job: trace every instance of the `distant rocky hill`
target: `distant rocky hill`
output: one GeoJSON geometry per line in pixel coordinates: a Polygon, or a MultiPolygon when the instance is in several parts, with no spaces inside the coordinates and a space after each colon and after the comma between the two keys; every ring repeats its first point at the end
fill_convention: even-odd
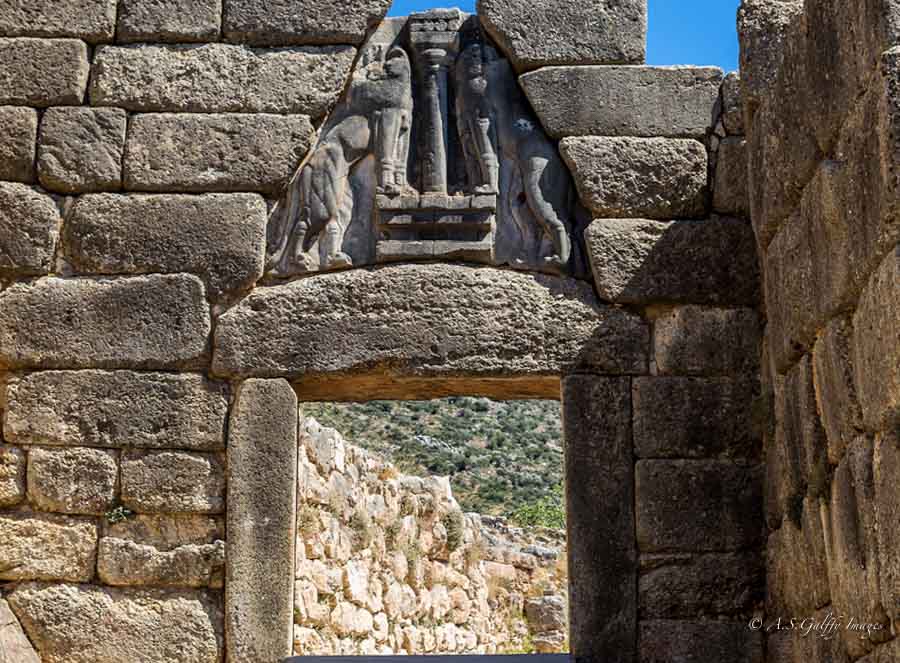
{"type": "Polygon", "coordinates": [[[355,443],[388,459],[405,473],[449,476],[454,494],[464,510],[493,515],[505,515],[524,525],[564,526],[561,493],[563,462],[561,442],[560,406],[557,401],[536,400],[499,402],[484,398],[457,397],[430,401],[376,401],[365,403],[303,403],[302,413],[340,431],[355,443]]]}

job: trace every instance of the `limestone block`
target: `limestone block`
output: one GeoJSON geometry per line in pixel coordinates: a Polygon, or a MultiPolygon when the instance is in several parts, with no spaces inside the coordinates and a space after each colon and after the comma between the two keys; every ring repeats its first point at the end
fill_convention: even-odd
{"type": "Polygon", "coordinates": [[[226,385],[207,380],[201,375],[121,371],[86,371],[50,371],[31,373],[9,387],[4,434],[9,441],[25,444],[94,446],[100,447],[171,448],[198,450],[223,449],[228,403],[226,385]]]}
{"type": "Polygon", "coordinates": [[[722,111],[722,119],[725,130],[729,136],[739,136],[745,133],[743,109],[743,82],[739,71],[734,71],[727,74],[723,80],[721,89],[722,111]]]}
{"type": "Polygon", "coordinates": [[[571,171],[582,201],[595,217],[610,218],[699,218],[706,215],[707,184],[707,151],[703,144],[695,140],[656,138],[638,138],[568,137],[560,142],[560,152],[571,171]]]}
{"type": "Polygon", "coordinates": [[[42,122],[38,152],[37,171],[40,182],[47,189],[64,193],[76,193],[113,190],[121,187],[121,166],[124,147],[127,120],[125,111],[117,108],[90,109],[86,108],[51,108],[45,112],[42,122]]]}
{"type": "Polygon", "coordinates": [[[97,525],[89,519],[49,514],[5,513],[0,515],[0,580],[16,581],[21,580],[35,580],[89,582],[93,577],[96,557],[97,535],[97,525]]]}
{"type": "Polygon", "coordinates": [[[669,663],[673,661],[692,661],[700,662],[727,661],[731,663],[763,663],[763,642],[761,631],[751,631],[745,622],[701,621],[648,620],[641,622],[638,637],[638,644],[641,655],[641,663],[669,663]]]}
{"type": "MultiPolygon", "coordinates": [[[[292,655],[294,565],[297,518],[296,497],[297,490],[298,424],[297,397],[285,380],[246,380],[239,388],[232,411],[229,429],[228,458],[228,549],[226,572],[226,595],[228,647],[227,662],[232,663],[267,663],[292,655]]],[[[336,587],[340,587],[340,569],[338,574],[336,587]]]]}
{"type": "Polygon", "coordinates": [[[849,318],[839,317],[829,322],[817,340],[813,352],[814,381],[819,414],[828,440],[828,454],[831,465],[838,465],[847,445],[860,434],[862,427],[862,417],[855,386],[851,358],[852,325],[849,318]]]}
{"type": "Polygon", "coordinates": [[[676,375],[733,375],[757,372],[759,365],[761,334],[759,314],[755,309],[744,308],[730,309],[719,309],[695,306],[684,306],[672,309],[658,317],[654,323],[654,354],[657,367],[661,374],[676,375]]]}
{"type": "Polygon", "coordinates": [[[825,537],[830,526],[827,506],[817,498],[808,497],[800,501],[799,515],[796,519],[786,518],[769,536],[766,556],[767,564],[767,590],[766,603],[767,613],[774,618],[787,615],[811,615],[817,609],[826,606],[833,599],[832,588],[829,583],[828,548],[825,537]]]}
{"type": "Polygon", "coordinates": [[[90,92],[91,105],[114,105],[133,111],[158,111],[215,113],[236,112],[303,114],[316,118],[323,117],[334,104],[342,91],[356,52],[354,48],[346,46],[306,47],[271,50],[252,50],[244,47],[222,44],[205,44],[194,46],[169,46],[143,45],[123,47],[109,46],[100,49],[94,61],[90,92]]]}
{"type": "Polygon", "coordinates": [[[219,663],[223,652],[222,613],[217,594],[199,591],[145,590],[124,590],[81,585],[49,585],[38,583],[27,583],[18,586],[8,599],[45,663],[173,663],[219,663]]]}
{"type": "Polygon", "coordinates": [[[521,72],[549,65],[573,65],[642,63],[645,57],[647,25],[647,6],[645,0],[601,0],[590,3],[574,3],[563,0],[544,0],[538,4],[521,0],[482,0],[478,4],[478,14],[483,26],[508,56],[517,71],[521,72]]]}
{"type": "Polygon", "coordinates": [[[228,41],[271,45],[333,43],[361,44],[368,30],[379,23],[387,12],[391,4],[389,0],[355,0],[351,2],[335,3],[328,0],[305,0],[301,11],[291,4],[273,3],[268,0],[229,0],[225,4],[223,32],[228,41]]]}
{"type": "Polygon", "coordinates": [[[752,228],[746,221],[724,217],[714,217],[704,221],[679,221],[667,222],[639,219],[596,219],[585,232],[585,241],[598,292],[603,299],[619,304],[645,304],[662,301],[704,304],[757,305],[759,293],[759,270],[752,228]]]}
{"type": "Polygon", "coordinates": [[[42,510],[69,514],[102,515],[114,506],[118,488],[118,452],[107,450],[76,447],[64,449],[34,448],[29,453],[27,479],[29,500],[32,505],[42,510]]]}
{"type": "Polygon", "coordinates": [[[51,268],[61,220],[59,209],[52,198],[23,184],[0,182],[0,273],[16,275],[39,275],[48,273],[51,268]]]}
{"type": "Polygon", "coordinates": [[[56,0],[30,0],[26,3],[16,0],[0,0],[0,35],[10,37],[71,37],[80,38],[91,43],[112,41],[114,35],[116,12],[116,0],[70,0],[63,2],[56,0]]]}
{"type": "Polygon", "coordinates": [[[873,464],[875,487],[875,511],[877,527],[879,579],[882,604],[895,630],[900,620],[900,560],[896,554],[900,543],[900,530],[896,526],[897,513],[900,509],[900,436],[895,432],[887,432],[876,437],[873,464]]]}
{"type": "Polygon", "coordinates": [[[831,586],[832,604],[838,613],[851,616],[858,622],[866,624],[880,624],[884,627],[877,636],[863,639],[856,633],[845,629],[842,634],[848,653],[855,659],[867,654],[876,643],[889,638],[890,621],[882,602],[879,568],[878,525],[876,519],[876,486],[874,472],[874,444],[872,438],[860,437],[850,445],[845,456],[835,472],[831,487],[830,518],[828,549],[828,575],[831,586]]]}
{"type": "Polygon", "coordinates": [[[900,321],[900,245],[886,256],[878,269],[872,276],[860,299],[853,321],[853,364],[856,387],[862,409],[864,424],[870,430],[890,429],[900,424],[900,341],[898,335],[900,321]]]}
{"type": "Polygon", "coordinates": [[[563,380],[562,399],[564,436],[566,440],[566,494],[571,650],[574,656],[591,660],[632,659],[637,616],[637,579],[638,563],[634,532],[634,467],[632,447],[629,380],[591,376],[571,376],[563,380]]]}
{"type": "Polygon", "coordinates": [[[12,106],[0,106],[0,179],[13,182],[33,183],[35,175],[35,162],[38,115],[34,109],[12,106]]]}
{"type": "Polygon", "coordinates": [[[580,282],[552,277],[454,265],[398,265],[371,271],[354,270],[311,277],[282,286],[258,290],[219,318],[213,362],[214,372],[221,375],[307,377],[370,370],[377,366],[396,374],[414,376],[508,377],[559,373],[586,366],[611,373],[645,373],[647,334],[643,321],[627,312],[598,305],[589,286],[580,282]]]}
{"type": "Polygon", "coordinates": [[[704,138],[713,123],[713,113],[723,75],[720,69],[711,67],[586,66],[573,67],[548,67],[520,76],[520,82],[548,134],[555,138],[567,136],[634,136],[643,137],[704,138]]]}
{"type": "Polygon", "coordinates": [[[64,227],[63,244],[66,260],[80,273],[114,274],[165,273],[189,272],[204,278],[210,295],[217,298],[249,289],[263,275],[267,211],[264,199],[255,194],[159,195],[122,195],[102,194],[82,196],[75,203],[64,227]]]}
{"type": "Polygon", "coordinates": [[[0,663],[42,663],[40,658],[29,641],[15,615],[11,610],[6,600],[0,598],[0,663]]]}
{"type": "Polygon", "coordinates": [[[567,626],[567,609],[565,599],[557,594],[526,599],[525,604],[525,615],[531,629],[537,632],[542,632],[560,630],[565,630],[567,626]]]}
{"type": "Polygon", "coordinates": [[[225,512],[225,461],[220,455],[170,451],[125,451],[121,461],[121,478],[122,504],[137,513],[195,513],[213,514],[225,512]]]}
{"type": "MultiPolygon", "coordinates": [[[[71,39],[0,38],[0,104],[21,105],[44,107],[59,105],[78,105],[82,103],[88,81],[89,69],[87,46],[83,41],[71,39]]],[[[47,4],[55,3],[51,0],[47,4]]]]}
{"type": "Polygon", "coordinates": [[[137,515],[122,522],[109,525],[100,540],[98,555],[98,575],[103,583],[111,585],[147,585],[151,586],[222,587],[225,560],[224,524],[220,519],[189,515],[159,516],[137,515]]]}
{"type": "Polygon", "coordinates": [[[8,508],[18,504],[24,500],[26,492],[25,478],[26,474],[26,454],[21,448],[0,443],[0,508],[8,508]]]}
{"type": "Polygon", "coordinates": [[[716,160],[713,202],[713,208],[715,212],[748,218],[750,214],[747,172],[748,168],[747,143],[743,137],[727,137],[720,143],[716,160]]]}
{"type": "Polygon", "coordinates": [[[289,178],[309,148],[313,137],[313,128],[308,117],[303,115],[237,114],[180,114],[157,113],[133,116],[128,134],[124,167],[126,189],[138,191],[220,192],[247,190],[274,193],[289,178]]]}
{"type": "Polygon", "coordinates": [[[752,113],[765,97],[769,95],[778,72],[782,51],[782,45],[789,27],[800,21],[804,3],[800,0],[780,0],[776,2],[765,0],[745,0],[741,5],[738,15],[738,26],[741,46],[740,53],[740,64],[741,80],[745,103],[752,113]]]}
{"type": "Polygon", "coordinates": [[[635,454],[641,458],[736,458],[759,459],[761,455],[761,435],[753,419],[753,409],[751,405],[758,396],[759,386],[755,378],[638,377],[633,380],[632,393],[635,454]]]}
{"type": "Polygon", "coordinates": [[[206,351],[211,323],[203,285],[198,278],[188,275],[152,275],[138,277],[100,280],[48,278],[14,285],[0,293],[0,368],[109,368],[118,367],[163,368],[186,367],[197,364],[206,351]]]}
{"type": "Polygon", "coordinates": [[[663,460],[640,460],[636,466],[636,527],[638,544],[642,552],[686,551],[691,552],[740,550],[760,544],[762,533],[762,476],[759,468],[740,466],[727,461],[663,460]]]}
{"type": "Polygon", "coordinates": [[[221,24],[222,0],[123,0],[119,3],[116,35],[117,41],[122,43],[131,42],[176,42],[180,43],[214,41],[218,40],[221,24]]]}
{"type": "Polygon", "coordinates": [[[677,619],[702,618],[708,615],[751,613],[762,600],[765,586],[765,567],[762,554],[754,552],[729,553],[660,555],[642,555],[641,560],[641,572],[639,580],[639,600],[641,616],[646,619],[677,619]]]}

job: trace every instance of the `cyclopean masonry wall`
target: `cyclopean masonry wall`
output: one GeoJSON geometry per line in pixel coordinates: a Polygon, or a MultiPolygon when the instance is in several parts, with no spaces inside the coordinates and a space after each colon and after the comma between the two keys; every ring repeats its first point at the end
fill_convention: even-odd
{"type": "Polygon", "coordinates": [[[745,0],[740,16],[745,125],[748,131],[751,210],[763,267],[767,319],[762,376],[771,422],[766,434],[767,617],[825,620],[831,614],[841,626],[831,640],[775,630],[768,639],[768,661],[888,662],[900,658],[896,632],[900,611],[898,533],[900,416],[900,246],[900,226],[897,221],[897,149],[900,11],[892,2],[769,2],[745,0]]]}
{"type": "Polygon", "coordinates": [[[261,0],[185,3],[96,0],[0,2],[0,373],[3,438],[0,448],[0,641],[21,662],[272,662],[292,653],[297,533],[298,399],[402,398],[460,394],[562,398],[567,462],[570,643],[579,660],[660,661],[691,655],[696,661],[760,661],[760,637],[745,627],[763,590],[760,437],[754,421],[759,364],[757,247],[746,214],[738,79],[710,68],[642,66],[647,10],[643,0],[593,2],[482,0],[478,20],[444,11],[380,24],[388,2],[332,3],[302,0],[288,11],[261,0]]]}
{"type": "Polygon", "coordinates": [[[412,654],[538,652],[565,652],[567,584],[564,559],[565,533],[552,530],[520,531],[506,525],[503,520],[462,512],[445,477],[402,476],[392,464],[346,442],[338,431],[320,426],[313,418],[301,421],[298,485],[298,531],[294,599],[294,654],[369,655],[399,652],[412,654]]]}

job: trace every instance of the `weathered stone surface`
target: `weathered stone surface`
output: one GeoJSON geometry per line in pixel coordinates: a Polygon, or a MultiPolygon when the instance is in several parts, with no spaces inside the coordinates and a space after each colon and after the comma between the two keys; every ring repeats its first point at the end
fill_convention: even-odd
{"type": "Polygon", "coordinates": [[[52,198],[22,184],[0,182],[0,272],[18,275],[41,275],[50,271],[61,221],[59,209],[52,198]]]}
{"type": "Polygon", "coordinates": [[[45,112],[42,120],[37,165],[38,178],[45,188],[65,193],[76,193],[115,190],[121,187],[121,165],[124,146],[127,120],[125,111],[117,108],[51,108],[45,112]]]}
{"type": "Polygon", "coordinates": [[[896,554],[900,544],[900,528],[896,527],[896,515],[900,510],[900,436],[896,431],[882,434],[876,437],[873,463],[875,486],[875,513],[877,526],[878,556],[882,605],[895,629],[900,621],[900,560],[896,554]]]}
{"type": "Polygon", "coordinates": [[[638,639],[641,663],[671,663],[675,661],[703,663],[721,661],[732,663],[763,663],[763,640],[760,632],[749,629],[744,621],[733,623],[717,621],[697,621],[653,620],[641,622],[638,639]]]}
{"type": "Polygon", "coordinates": [[[196,274],[205,280],[209,294],[214,298],[247,290],[263,275],[267,210],[264,199],[254,194],[162,195],[84,195],[76,201],[64,227],[63,243],[66,259],[78,272],[106,274],[169,273],[187,272],[196,274]]]}
{"type": "Polygon", "coordinates": [[[29,0],[25,3],[18,0],[1,0],[0,5],[0,35],[10,37],[73,37],[80,38],[92,43],[112,40],[115,26],[116,8],[116,0],[68,0],[64,3],[57,0],[29,0]]]}
{"type": "Polygon", "coordinates": [[[221,608],[216,594],[195,591],[125,590],[86,586],[27,583],[17,587],[8,600],[45,663],[215,663],[221,661],[223,645],[221,608]]]}
{"type": "Polygon", "coordinates": [[[752,378],[641,377],[633,379],[632,396],[634,416],[634,442],[636,455],[641,458],[700,458],[727,457],[757,459],[761,456],[761,437],[754,420],[752,404],[759,394],[759,384],[752,378]]]}
{"type": "Polygon", "coordinates": [[[855,659],[867,654],[876,643],[889,638],[890,621],[883,607],[880,589],[878,530],[876,519],[876,487],[873,463],[874,459],[874,444],[872,438],[860,437],[849,446],[846,454],[835,472],[831,487],[830,524],[828,531],[828,576],[831,587],[832,603],[837,613],[852,616],[858,623],[879,624],[883,627],[880,633],[862,640],[858,634],[845,629],[842,634],[848,653],[855,659]]]}
{"type": "Polygon", "coordinates": [[[798,21],[803,10],[803,0],[780,0],[773,2],[766,0],[745,0],[741,5],[738,15],[738,24],[741,47],[740,52],[740,62],[741,80],[745,103],[752,114],[774,84],[781,58],[782,44],[789,27],[798,21]]]}
{"type": "Polygon", "coordinates": [[[812,662],[833,663],[850,663],[850,659],[845,650],[841,637],[834,630],[834,623],[837,617],[833,608],[828,606],[804,618],[806,622],[801,629],[790,630],[783,627],[788,623],[782,618],[782,630],[778,630],[777,620],[771,620],[767,624],[773,627],[767,638],[766,645],[768,660],[783,661],[794,663],[812,662]],[[830,626],[830,637],[823,637],[823,632],[830,626]],[[819,631],[814,631],[810,628],[819,625],[819,631]],[[803,636],[804,631],[808,634],[803,636]]]}
{"type": "Polygon", "coordinates": [[[731,136],[739,136],[745,133],[743,109],[743,82],[739,72],[735,71],[727,74],[723,81],[721,89],[722,113],[722,121],[727,134],[731,136]]]}
{"type": "Polygon", "coordinates": [[[213,362],[214,372],[221,375],[309,377],[316,375],[372,372],[417,376],[513,377],[524,375],[557,374],[582,366],[614,373],[642,373],[646,371],[647,329],[639,318],[620,310],[598,306],[588,285],[567,279],[453,265],[401,265],[368,271],[356,270],[311,277],[282,286],[258,290],[218,319],[213,362]]]}
{"type": "Polygon", "coordinates": [[[303,115],[241,114],[217,114],[211,115],[158,113],[137,115],[132,119],[126,143],[125,184],[127,189],[141,191],[222,192],[247,190],[273,193],[288,179],[309,148],[313,137],[313,128],[308,117],[303,115]]]}
{"type": "Polygon", "coordinates": [[[5,599],[0,599],[0,663],[41,663],[41,660],[22,629],[18,620],[11,610],[8,603],[5,599]]]}
{"type": "Polygon", "coordinates": [[[133,111],[294,113],[317,118],[326,114],[341,93],[356,51],[348,46],[306,47],[271,50],[252,50],[245,47],[221,44],[207,44],[200,46],[160,46],[148,45],[100,48],[94,61],[90,95],[92,105],[114,105],[133,111]]]}
{"type": "Polygon", "coordinates": [[[727,461],[663,460],[639,460],[636,466],[636,527],[638,544],[641,552],[693,551],[723,551],[738,550],[754,546],[760,542],[763,528],[762,517],[761,473],[758,468],[740,466],[727,461]]]}
{"type": "Polygon", "coordinates": [[[676,307],[654,320],[654,358],[660,374],[677,375],[731,375],[756,373],[759,366],[761,335],[759,312],[751,308],[722,309],[694,306],[676,307]]]}
{"type": "Polygon", "coordinates": [[[853,364],[856,388],[859,396],[865,426],[871,430],[881,430],[900,425],[900,305],[900,245],[890,252],[873,275],[859,301],[859,305],[853,318],[853,364]]]}
{"type": "Polygon", "coordinates": [[[763,597],[765,585],[765,566],[761,553],[745,553],[658,555],[642,555],[641,560],[641,574],[639,580],[639,593],[640,615],[643,619],[701,618],[710,615],[751,614],[763,597]]]}
{"type": "Polygon", "coordinates": [[[195,42],[214,41],[218,40],[221,24],[222,0],[122,0],[119,4],[116,34],[117,42],[195,42]]]}
{"type": "Polygon", "coordinates": [[[613,218],[700,218],[706,215],[707,183],[707,151],[703,144],[695,140],[656,138],[640,138],[568,137],[560,142],[560,152],[571,171],[582,201],[596,217],[613,218]]]}
{"type": "Polygon", "coordinates": [[[826,495],[828,490],[827,471],[827,440],[818,415],[811,360],[807,355],[782,378],[778,378],[774,386],[774,420],[775,428],[770,447],[766,453],[766,517],[770,528],[775,529],[779,527],[783,517],[787,516],[795,525],[799,526],[803,500],[807,493],[815,497],[826,495]]]}
{"type": "Polygon", "coordinates": [[[98,556],[98,575],[104,583],[112,585],[222,587],[224,578],[225,548],[224,521],[218,518],[181,514],[177,515],[135,515],[121,522],[107,526],[100,540],[98,556]]]}
{"type": "Polygon", "coordinates": [[[19,514],[0,514],[0,580],[36,580],[86,582],[93,578],[96,557],[97,527],[91,520],[60,515],[23,513],[19,514]]]}
{"type": "Polygon", "coordinates": [[[378,24],[387,12],[391,4],[389,0],[353,0],[339,4],[321,0],[305,1],[302,12],[289,3],[273,3],[268,0],[230,0],[225,3],[224,25],[223,29],[226,39],[237,42],[270,45],[332,43],[360,44],[364,39],[368,29],[378,24]]]}
{"type": "Polygon", "coordinates": [[[100,447],[175,448],[198,450],[223,449],[228,404],[227,387],[198,375],[183,374],[85,370],[81,371],[50,371],[31,373],[9,387],[4,433],[7,440],[24,444],[94,446],[100,447]]]}
{"type": "Polygon", "coordinates": [[[548,133],[555,138],[583,135],[703,138],[713,122],[713,113],[723,75],[721,69],[707,67],[588,66],[578,67],[548,67],[523,75],[520,81],[531,103],[548,133]]]}
{"type": "Polygon", "coordinates": [[[756,305],[759,297],[759,270],[752,228],[747,222],[735,218],[715,217],[709,220],[664,222],[651,220],[597,219],[584,231],[588,254],[598,292],[602,298],[615,303],[632,304],[645,304],[662,301],[704,304],[721,304],[756,305]]]}
{"type": "Polygon", "coordinates": [[[228,526],[229,548],[226,571],[227,582],[226,601],[227,608],[228,660],[264,663],[292,655],[294,565],[296,522],[298,420],[297,399],[289,384],[282,380],[248,380],[243,383],[237,393],[230,423],[228,451],[228,526]]]}
{"type": "Polygon", "coordinates": [[[895,639],[889,643],[883,645],[876,648],[869,656],[859,660],[859,663],[892,663],[897,660],[900,660],[900,640],[895,639]]]}
{"type": "Polygon", "coordinates": [[[0,106],[0,179],[13,182],[33,183],[35,175],[35,162],[38,115],[34,109],[14,106],[0,106]]]}
{"type": "Polygon", "coordinates": [[[613,379],[590,376],[573,376],[563,380],[562,398],[564,435],[566,440],[566,494],[571,651],[574,656],[588,660],[630,660],[634,655],[634,634],[637,622],[637,578],[638,562],[634,534],[634,493],[629,384],[627,379],[613,379]]]}
{"type": "Polygon", "coordinates": [[[26,489],[25,483],[26,469],[26,454],[21,448],[0,443],[0,509],[14,506],[24,500],[26,489]]]}
{"type": "Polygon", "coordinates": [[[785,518],[769,536],[766,556],[767,564],[767,586],[766,607],[768,615],[774,620],[779,616],[796,615],[810,616],[817,609],[829,604],[832,598],[829,582],[825,534],[828,512],[826,505],[817,498],[807,497],[800,502],[798,515],[794,518],[785,518]]]}
{"type": "Polygon", "coordinates": [[[0,104],[21,105],[44,107],[59,105],[78,105],[82,103],[88,79],[89,69],[87,46],[80,40],[64,39],[0,38],[0,104]]]}
{"type": "Polygon", "coordinates": [[[225,461],[220,455],[172,451],[126,451],[121,458],[121,498],[123,505],[139,513],[200,513],[213,514],[225,512],[225,461]]]}
{"type": "Polygon", "coordinates": [[[647,25],[647,6],[645,0],[600,0],[596,2],[579,4],[560,0],[545,0],[539,5],[521,0],[482,0],[478,4],[478,13],[484,27],[509,57],[517,71],[521,72],[549,65],[570,65],[642,63],[645,57],[647,25]]]}
{"type": "Polygon", "coordinates": [[[96,515],[104,514],[114,506],[118,487],[118,455],[115,451],[77,447],[66,449],[51,449],[37,448],[30,450],[27,475],[29,502],[41,510],[62,513],[96,515]]]}
{"type": "Polygon", "coordinates": [[[715,173],[713,204],[714,211],[723,214],[729,214],[744,217],[749,217],[750,213],[747,171],[748,167],[747,144],[743,137],[728,137],[721,142],[718,149],[715,173]]]}
{"type": "Polygon", "coordinates": [[[188,275],[152,275],[139,277],[101,280],[48,278],[31,283],[16,284],[0,293],[0,368],[108,368],[123,367],[146,368],[170,368],[196,365],[206,351],[211,323],[203,285],[198,278],[188,275]]]}
{"type": "Polygon", "coordinates": [[[224,529],[221,522],[214,519],[196,516],[140,516],[112,525],[100,540],[98,555],[98,576],[104,584],[119,586],[127,585],[177,587],[222,587],[225,561],[224,529]]]}
{"type": "Polygon", "coordinates": [[[828,439],[828,454],[830,463],[837,466],[847,446],[860,434],[862,427],[862,417],[855,387],[851,359],[851,341],[852,331],[851,322],[848,318],[840,317],[830,321],[817,340],[813,352],[814,381],[819,414],[828,439]]]}

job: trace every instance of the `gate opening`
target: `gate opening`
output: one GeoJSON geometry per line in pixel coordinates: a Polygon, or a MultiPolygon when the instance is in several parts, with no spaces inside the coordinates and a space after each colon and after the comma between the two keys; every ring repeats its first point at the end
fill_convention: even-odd
{"type": "Polygon", "coordinates": [[[294,651],[296,656],[534,654],[567,653],[567,602],[568,586],[563,479],[564,467],[559,401],[553,400],[498,401],[483,397],[453,397],[423,401],[305,402],[300,404],[294,651]]]}

